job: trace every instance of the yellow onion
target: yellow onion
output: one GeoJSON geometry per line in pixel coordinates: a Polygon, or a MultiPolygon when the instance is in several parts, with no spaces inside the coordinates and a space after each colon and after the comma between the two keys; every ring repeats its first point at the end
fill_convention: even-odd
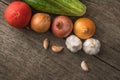
{"type": "Polygon", "coordinates": [[[47,32],[50,27],[51,21],[51,19],[49,15],[45,13],[37,13],[35,14],[34,14],[31,20],[31,29],[35,31],[35,32],[42,33],[47,32]]]}

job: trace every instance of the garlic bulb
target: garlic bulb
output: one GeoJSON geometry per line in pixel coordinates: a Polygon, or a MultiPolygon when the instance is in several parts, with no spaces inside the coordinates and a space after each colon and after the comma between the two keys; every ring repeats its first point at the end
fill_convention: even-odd
{"type": "Polygon", "coordinates": [[[67,47],[70,51],[74,53],[78,51],[82,48],[82,43],[80,39],[74,35],[72,35],[67,38],[65,43],[67,47]]]}
{"type": "Polygon", "coordinates": [[[89,38],[91,39],[88,39],[85,41],[83,45],[83,49],[86,53],[90,55],[94,55],[98,53],[100,50],[101,45],[99,40],[93,38],[89,38]]]}

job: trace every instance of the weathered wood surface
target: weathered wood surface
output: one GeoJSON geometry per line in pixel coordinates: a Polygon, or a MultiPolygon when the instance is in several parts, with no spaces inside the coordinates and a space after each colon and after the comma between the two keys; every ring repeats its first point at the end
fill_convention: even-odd
{"type": "MultiPolygon", "coordinates": [[[[2,2],[0,2],[0,80],[92,80],[119,80],[120,78],[120,48],[120,17],[120,13],[119,15],[120,9],[120,1],[118,0],[85,0],[81,0],[87,5],[88,9],[88,10],[85,16],[89,17],[95,21],[97,28],[97,30],[94,37],[99,39],[102,43],[102,46],[100,54],[96,56],[90,56],[86,55],[83,51],[79,51],[78,54],[73,54],[69,52],[66,48],[64,50],[61,54],[54,54],[49,48],[47,51],[43,49],[42,44],[43,39],[47,37],[51,40],[51,44],[59,44],[64,46],[65,47],[64,42],[66,40],[54,37],[50,31],[44,34],[39,34],[32,31],[31,30],[29,31],[25,29],[19,30],[13,28],[8,25],[5,21],[3,17],[4,11],[7,5],[4,3],[8,3],[11,1],[9,0],[2,0],[2,2]],[[83,72],[80,67],[80,62],[85,59],[86,61],[87,59],[90,69],[91,70],[87,73],[83,72]]],[[[72,17],[73,21],[74,20],[78,18],[72,17]]]]}

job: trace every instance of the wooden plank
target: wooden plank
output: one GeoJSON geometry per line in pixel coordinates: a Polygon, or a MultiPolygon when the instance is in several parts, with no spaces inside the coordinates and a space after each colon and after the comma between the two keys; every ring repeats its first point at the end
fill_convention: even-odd
{"type": "Polygon", "coordinates": [[[0,0],[3,2],[7,4],[8,4],[14,0],[0,0]]]}
{"type": "Polygon", "coordinates": [[[65,47],[64,42],[66,40],[62,39],[59,39],[53,36],[50,31],[44,34],[40,34],[24,29],[19,30],[14,28],[13,28],[6,23],[3,17],[3,13],[6,7],[6,5],[0,2],[0,6],[2,11],[0,11],[0,16],[1,16],[0,20],[1,24],[0,29],[0,80],[119,80],[120,78],[119,73],[120,75],[120,72],[106,64],[107,63],[102,62],[93,56],[89,56],[85,54],[81,50],[79,53],[81,54],[73,54],[69,52],[66,48],[64,50],[62,53],[58,54],[53,53],[50,49],[46,50],[43,49],[42,44],[43,39],[47,37],[51,40],[51,44],[59,44],[64,46],[65,47]],[[89,66],[90,70],[88,73],[81,70],[80,66],[80,62],[84,59],[88,61],[89,66]]]}
{"type": "Polygon", "coordinates": [[[120,27],[119,21],[120,23],[120,18],[117,16],[120,16],[119,11],[120,13],[120,2],[117,0],[111,1],[113,0],[107,0],[109,1],[104,0],[100,1],[101,0],[91,0],[87,1],[87,0],[85,2],[88,8],[88,12],[87,12],[86,16],[88,16],[94,20],[96,24],[97,29],[96,33],[94,37],[99,38],[97,39],[101,40],[102,44],[102,48],[100,53],[97,57],[101,59],[109,64],[114,66],[118,69],[120,70],[120,63],[119,61],[120,57],[120,53],[119,55],[120,51],[120,29],[119,25],[120,27]]]}
{"type": "MultiPolygon", "coordinates": [[[[85,17],[89,17],[94,20],[96,24],[97,30],[94,37],[98,39],[102,42],[102,46],[100,54],[97,56],[96,57],[100,59],[110,65],[114,67],[118,70],[120,70],[120,63],[119,61],[120,57],[120,32],[119,32],[120,30],[119,25],[120,27],[119,21],[120,23],[120,17],[119,19],[120,15],[119,13],[120,11],[120,2],[117,0],[113,0],[115,1],[111,0],[107,1],[105,0],[99,1],[101,0],[82,0],[87,6],[88,10],[85,16],[85,17]]],[[[8,3],[12,1],[10,0],[4,0],[4,2],[8,3]]],[[[73,20],[75,20],[79,17],[72,17],[73,20]]]]}

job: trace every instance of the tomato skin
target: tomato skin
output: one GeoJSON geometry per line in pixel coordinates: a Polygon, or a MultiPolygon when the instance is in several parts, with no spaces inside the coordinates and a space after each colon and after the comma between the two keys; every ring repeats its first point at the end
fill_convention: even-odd
{"type": "Polygon", "coordinates": [[[26,26],[26,24],[27,26],[29,22],[32,15],[32,13],[31,9],[26,3],[19,1],[15,1],[11,3],[10,3],[8,7],[6,9],[4,15],[4,17],[8,24],[16,28],[22,28],[26,26]]]}
{"type": "Polygon", "coordinates": [[[93,21],[91,19],[87,18],[80,18],[76,20],[74,26],[74,34],[80,38],[83,39],[87,39],[91,37],[92,37],[95,32],[95,25],[93,21]]]}

